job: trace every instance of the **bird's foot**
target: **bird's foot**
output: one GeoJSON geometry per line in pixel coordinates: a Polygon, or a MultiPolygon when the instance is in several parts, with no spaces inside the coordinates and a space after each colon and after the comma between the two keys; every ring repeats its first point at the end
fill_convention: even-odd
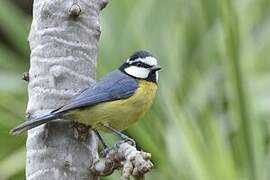
{"type": "Polygon", "coordinates": [[[133,146],[136,147],[136,143],[134,139],[133,141],[133,139],[128,137],[129,138],[126,138],[122,140],[124,143],[128,143],[133,146]]]}
{"type": "Polygon", "coordinates": [[[119,148],[121,144],[126,143],[130,144],[131,146],[136,147],[136,143],[135,140],[134,140],[130,138],[125,138],[127,139],[123,139],[114,144],[114,147],[119,148]]]}
{"type": "Polygon", "coordinates": [[[110,152],[111,148],[107,147],[104,147],[102,151],[101,152],[101,156],[103,157],[107,157],[108,153],[110,152]]]}
{"type": "Polygon", "coordinates": [[[105,142],[99,133],[96,129],[93,129],[96,135],[100,141],[103,147],[103,150],[101,152],[101,156],[106,157],[108,153],[109,153],[111,149],[105,142]]]}

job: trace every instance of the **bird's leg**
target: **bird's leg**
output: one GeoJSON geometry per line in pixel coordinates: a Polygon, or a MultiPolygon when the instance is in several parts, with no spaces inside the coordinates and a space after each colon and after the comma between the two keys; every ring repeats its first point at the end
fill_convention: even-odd
{"type": "Polygon", "coordinates": [[[102,154],[105,158],[110,149],[109,147],[105,142],[99,133],[96,129],[93,129],[93,130],[97,136],[101,143],[103,147],[103,148],[102,154]]]}
{"type": "Polygon", "coordinates": [[[103,126],[110,130],[115,134],[120,137],[120,138],[126,142],[128,141],[129,143],[130,141],[132,146],[136,146],[136,144],[135,140],[134,140],[121,132],[118,130],[114,128],[109,125],[105,124],[102,124],[103,126]]]}

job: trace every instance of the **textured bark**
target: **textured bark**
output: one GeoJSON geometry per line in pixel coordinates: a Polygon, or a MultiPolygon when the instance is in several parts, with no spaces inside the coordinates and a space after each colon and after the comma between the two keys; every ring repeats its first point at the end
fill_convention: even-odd
{"type": "MultiPolygon", "coordinates": [[[[100,10],[107,4],[106,0],[35,0],[33,8],[33,20],[29,37],[31,52],[31,65],[29,73],[29,84],[28,88],[29,98],[27,113],[28,116],[34,116],[51,110],[61,106],[73,95],[82,89],[94,82],[95,76],[96,59],[98,50],[97,45],[100,34],[99,19],[100,10]]],[[[70,123],[72,122],[55,122],[32,129],[28,132],[27,147],[26,179],[31,180],[47,180],[76,179],[80,180],[89,179],[98,179],[89,169],[94,161],[98,158],[97,149],[97,141],[91,130],[81,125],[70,123]]]]}
{"type": "Polygon", "coordinates": [[[122,170],[122,174],[121,179],[124,180],[128,180],[133,177],[134,180],[141,180],[145,179],[145,175],[153,168],[153,164],[150,160],[151,156],[151,154],[143,151],[138,151],[135,146],[132,145],[132,143],[123,141],[122,143],[121,141],[117,143],[111,148],[110,148],[105,158],[96,159],[93,164],[91,168],[92,172],[97,175],[100,176],[107,176],[111,174],[116,169],[120,169],[122,170]]]}

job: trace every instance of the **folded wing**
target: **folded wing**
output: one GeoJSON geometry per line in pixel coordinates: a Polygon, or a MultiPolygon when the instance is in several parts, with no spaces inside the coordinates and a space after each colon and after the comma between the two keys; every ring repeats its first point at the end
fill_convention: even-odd
{"type": "Polygon", "coordinates": [[[56,114],[65,112],[70,110],[88,106],[91,106],[104,102],[116,100],[123,99],[127,98],[133,95],[138,87],[138,83],[137,80],[125,74],[118,70],[115,70],[104,77],[95,84],[95,85],[84,90],[79,94],[68,101],[66,105],[65,105],[61,108],[53,112],[54,113],[56,114]]]}

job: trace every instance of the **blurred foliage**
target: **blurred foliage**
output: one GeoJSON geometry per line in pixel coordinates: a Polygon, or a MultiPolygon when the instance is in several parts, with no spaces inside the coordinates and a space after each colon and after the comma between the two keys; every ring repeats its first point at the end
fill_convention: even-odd
{"type": "MultiPolygon", "coordinates": [[[[134,51],[138,49],[145,49],[150,51],[159,59],[163,69],[160,75],[159,91],[153,107],[149,113],[137,124],[128,129],[127,133],[136,139],[140,147],[152,153],[155,169],[148,175],[149,179],[216,180],[270,180],[269,118],[270,98],[270,53],[270,0],[264,0],[172,0],[168,1],[150,0],[119,0],[110,2],[106,9],[101,13],[102,33],[100,41],[100,49],[98,65],[98,77],[116,68],[134,51]]],[[[25,136],[12,137],[7,132],[23,119],[27,101],[26,84],[20,80],[21,73],[29,68],[29,49],[26,41],[31,21],[31,16],[14,1],[0,0],[0,78],[1,82],[0,91],[0,179],[24,179],[24,150],[25,136]]],[[[115,174],[104,179],[119,179],[119,174],[115,174]]]]}

